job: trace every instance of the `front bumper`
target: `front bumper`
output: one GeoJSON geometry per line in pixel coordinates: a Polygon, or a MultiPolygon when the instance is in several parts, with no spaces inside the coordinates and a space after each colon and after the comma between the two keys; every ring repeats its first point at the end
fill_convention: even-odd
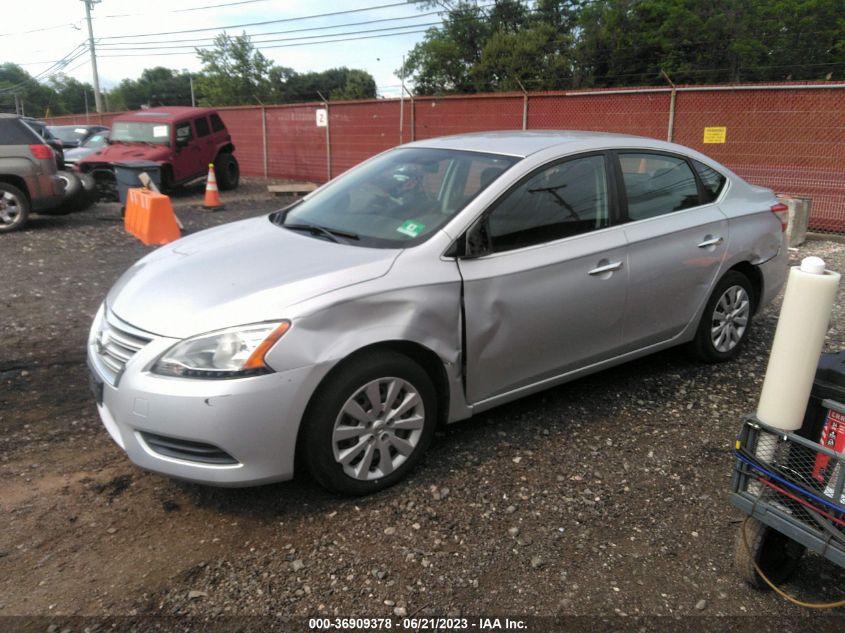
{"type": "MultiPolygon", "coordinates": [[[[147,470],[190,481],[219,486],[248,486],[290,479],[294,471],[294,456],[299,425],[308,402],[322,375],[314,365],[288,371],[231,380],[204,380],[157,376],[147,368],[177,340],[149,335],[151,340],[135,353],[117,375],[103,364],[96,337],[96,320],[88,346],[88,360],[94,383],[103,390],[97,407],[102,421],[110,435],[135,464],[147,470]]],[[[120,321],[109,315],[108,322],[120,321]]]]}

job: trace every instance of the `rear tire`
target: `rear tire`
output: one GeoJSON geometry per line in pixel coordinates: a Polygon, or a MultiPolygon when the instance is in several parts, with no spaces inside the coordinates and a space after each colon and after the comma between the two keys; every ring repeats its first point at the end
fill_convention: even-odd
{"type": "Polygon", "coordinates": [[[303,422],[303,455],[314,478],[323,486],[333,492],[348,495],[365,495],[385,489],[403,479],[419,461],[432,440],[437,421],[437,401],[435,389],[427,373],[417,364],[406,356],[390,351],[380,351],[361,355],[349,361],[326,380],[315,393],[303,422]]]}
{"type": "Polygon", "coordinates": [[[215,176],[220,190],[231,190],[237,188],[239,181],[239,166],[237,161],[233,155],[229,153],[220,153],[217,157],[214,163],[215,176]]]}
{"type": "Polygon", "coordinates": [[[732,359],[738,355],[746,341],[751,328],[753,315],[756,307],[754,290],[746,276],[732,269],[726,273],[716,285],[706,305],[694,338],[690,345],[691,353],[700,360],[710,363],[724,362],[732,359]]]}
{"type": "Polygon", "coordinates": [[[10,232],[20,228],[26,223],[30,212],[30,203],[25,193],[18,188],[5,182],[0,182],[0,233],[10,232]]]}

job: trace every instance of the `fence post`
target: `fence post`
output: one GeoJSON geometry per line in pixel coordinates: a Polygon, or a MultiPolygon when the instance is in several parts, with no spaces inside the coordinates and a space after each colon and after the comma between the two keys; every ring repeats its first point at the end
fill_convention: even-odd
{"type": "Polygon", "coordinates": [[[519,78],[515,78],[523,93],[523,101],[522,124],[522,130],[527,130],[528,116],[528,102],[529,98],[528,93],[519,78]]]}
{"type": "Polygon", "coordinates": [[[262,104],[261,108],[262,130],[263,161],[263,170],[264,178],[268,178],[269,174],[268,165],[268,141],[267,132],[266,109],[262,104]]]}
{"type": "Polygon", "coordinates": [[[667,141],[672,143],[673,139],[674,123],[675,117],[676,95],[676,87],[665,71],[661,69],[661,74],[671,86],[669,118],[667,133],[667,141]]]}
{"type": "Polygon", "coordinates": [[[332,180],[332,168],[331,145],[331,139],[330,130],[331,126],[330,121],[331,120],[330,115],[329,103],[323,94],[317,91],[317,93],[323,101],[323,104],[326,110],[326,143],[327,165],[327,180],[332,180]]]}

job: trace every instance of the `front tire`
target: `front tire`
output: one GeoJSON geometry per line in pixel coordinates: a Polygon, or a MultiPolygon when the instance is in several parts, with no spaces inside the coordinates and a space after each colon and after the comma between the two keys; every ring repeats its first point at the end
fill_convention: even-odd
{"type": "Polygon", "coordinates": [[[0,182],[0,233],[10,232],[20,228],[25,224],[28,218],[30,210],[29,201],[25,193],[18,188],[5,182],[0,182]]]}
{"type": "Polygon", "coordinates": [[[755,308],[754,291],[746,276],[734,270],[727,272],[716,285],[706,305],[690,349],[696,357],[704,362],[713,363],[728,361],[737,356],[748,337],[755,308]]]}
{"type": "Polygon", "coordinates": [[[388,350],[360,355],[338,369],[315,393],[303,423],[303,450],[310,472],[320,484],[333,492],[349,495],[365,495],[385,489],[403,479],[419,461],[430,443],[436,426],[437,412],[436,391],[427,373],[417,364],[403,355],[388,350]]]}
{"type": "Polygon", "coordinates": [[[237,161],[233,155],[229,153],[220,153],[215,161],[214,166],[215,174],[220,190],[231,190],[237,188],[239,181],[239,166],[237,161]]]}

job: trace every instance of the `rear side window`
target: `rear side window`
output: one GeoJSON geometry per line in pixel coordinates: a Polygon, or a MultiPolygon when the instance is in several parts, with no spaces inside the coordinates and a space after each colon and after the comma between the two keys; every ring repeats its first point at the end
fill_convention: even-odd
{"type": "Polygon", "coordinates": [[[27,127],[17,119],[8,119],[4,120],[0,119],[0,145],[21,145],[38,144],[42,143],[42,140],[37,134],[27,127]]]}
{"type": "Polygon", "coordinates": [[[704,193],[704,203],[710,203],[717,199],[724,188],[727,180],[726,177],[703,163],[693,160],[693,164],[703,185],[704,193]]]}
{"type": "Polygon", "coordinates": [[[619,155],[619,159],[627,196],[628,216],[632,222],[674,212],[700,205],[698,188],[693,172],[685,160],[669,155],[641,153],[625,153],[619,155]]]}
{"type": "Polygon", "coordinates": [[[210,114],[211,123],[211,127],[214,132],[224,131],[225,127],[218,114],[210,114]]]}
{"type": "Polygon", "coordinates": [[[207,136],[210,132],[208,121],[205,117],[201,117],[194,120],[197,137],[200,138],[207,136]]]}

